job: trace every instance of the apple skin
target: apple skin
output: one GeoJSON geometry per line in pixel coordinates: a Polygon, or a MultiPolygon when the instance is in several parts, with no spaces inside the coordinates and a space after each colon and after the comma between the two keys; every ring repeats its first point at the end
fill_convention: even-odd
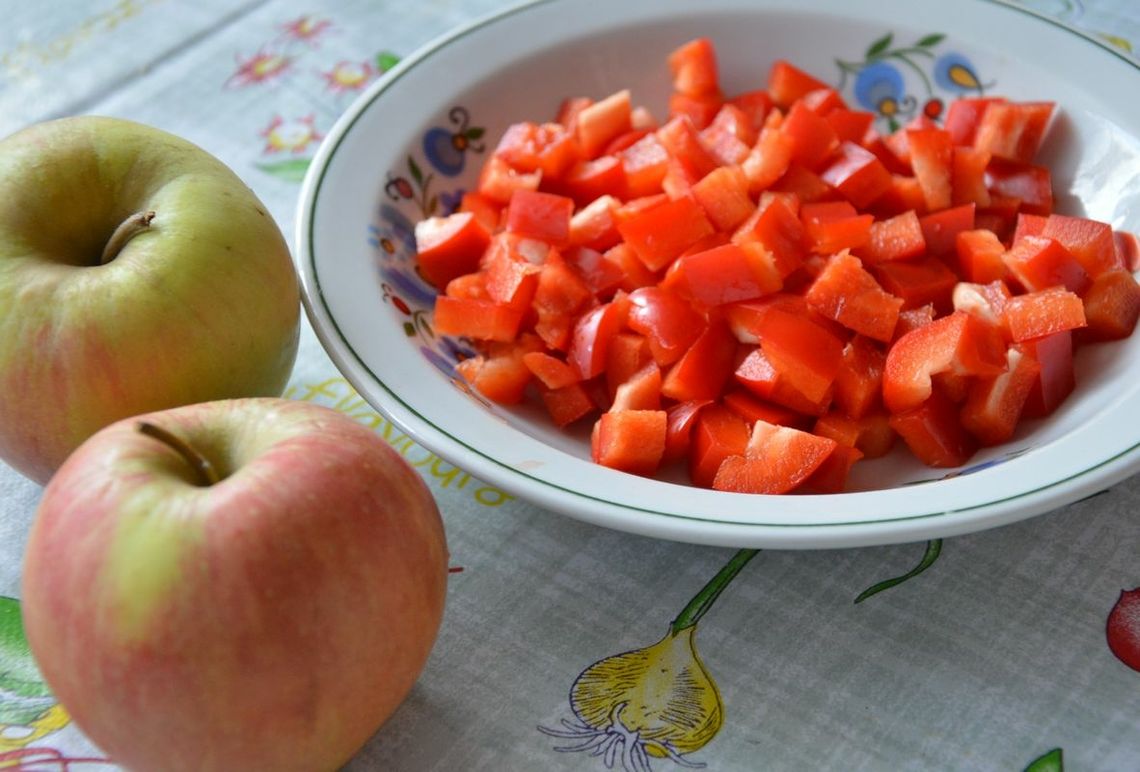
{"type": "Polygon", "coordinates": [[[83,115],[33,125],[0,141],[0,459],[41,484],[86,437],[117,419],[181,405],[228,398],[281,395],[297,355],[300,312],[299,288],[288,246],[275,222],[253,193],[228,167],[201,148],[161,130],[119,119],[83,115]],[[104,246],[119,224],[135,212],[154,210],[152,226],[132,238],[109,263],[98,265],[104,246]]]}
{"type": "Polygon", "coordinates": [[[68,459],[46,488],[32,528],[22,577],[23,613],[28,643],[47,683],[80,728],[117,763],[138,770],[332,770],[347,762],[404,699],[423,669],[441,623],[447,582],[447,548],[441,518],[426,484],[380,436],[329,408],[281,399],[241,399],[179,407],[140,418],[178,435],[212,461],[225,478],[211,486],[198,485],[187,461],[169,446],[138,431],[136,419],[120,421],[94,434],[68,459]]]}

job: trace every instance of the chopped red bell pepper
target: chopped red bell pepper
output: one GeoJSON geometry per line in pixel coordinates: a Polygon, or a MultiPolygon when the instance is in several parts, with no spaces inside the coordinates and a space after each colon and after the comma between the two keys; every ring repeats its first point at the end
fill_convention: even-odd
{"type": "Polygon", "coordinates": [[[782,280],[774,265],[761,250],[747,248],[754,245],[747,244],[743,247],[731,243],[679,258],[676,265],[680,275],[678,279],[687,294],[699,304],[708,307],[757,298],[778,291],[782,286],[782,280]]]}
{"type": "Polygon", "coordinates": [[[973,146],[978,126],[987,107],[992,103],[1004,103],[1006,99],[998,97],[964,97],[952,101],[947,108],[944,124],[945,129],[949,132],[955,145],[962,146],[973,146]]]}
{"type": "Polygon", "coordinates": [[[651,353],[659,365],[665,366],[677,361],[693,344],[701,334],[705,326],[705,320],[688,302],[676,294],[657,287],[645,287],[630,293],[627,323],[630,329],[642,335],[647,339],[651,353]]]}
{"type": "Polygon", "coordinates": [[[1055,214],[1051,171],[1034,158],[1055,109],[1051,102],[1019,103],[991,97],[951,101],[942,122],[922,111],[886,136],[875,130],[873,113],[849,109],[838,91],[782,60],[772,66],[767,87],[727,96],[721,89],[714,44],[702,37],[675,48],[668,62],[673,87],[664,124],[623,90],[597,101],[584,97],[563,100],[554,121],[511,124],[482,165],[476,189],[464,194],[457,214],[418,225],[419,273],[440,289],[432,332],[466,337],[479,353],[455,367],[474,390],[497,402],[540,399],[555,425],[565,426],[601,412],[591,436],[591,452],[600,464],[653,475],[662,463],[685,460],[696,484],[739,490],[827,493],[842,490],[854,463],[888,453],[898,436],[928,465],[961,466],[979,445],[1008,441],[1023,417],[1047,415],[1075,388],[1074,345],[1128,337],[1140,319],[1140,286],[1129,271],[1140,266],[1140,240],[1103,222],[1055,214]]]}
{"type": "Polygon", "coordinates": [[[869,214],[859,214],[853,205],[846,201],[828,201],[830,202],[806,203],[801,207],[800,217],[804,225],[805,235],[811,252],[822,255],[832,255],[845,249],[860,249],[868,243],[874,216],[869,214]]]}
{"type": "Polygon", "coordinates": [[[744,454],[728,456],[721,464],[712,483],[713,489],[746,493],[777,494],[793,490],[809,478],[839,446],[834,440],[790,427],[770,424],[759,420],[754,426],[744,454]]]}
{"type": "Polygon", "coordinates": [[[690,95],[701,95],[719,92],[718,69],[715,48],[710,38],[700,37],[687,42],[672,51],[667,58],[667,63],[672,76],[672,83],[675,91],[690,95]]]}
{"type": "Polygon", "coordinates": [[[952,305],[952,292],[958,278],[944,262],[933,256],[917,259],[882,262],[873,267],[873,272],[884,290],[903,300],[902,310],[915,309],[931,303],[937,313],[945,313],[952,305]]]}
{"type": "Polygon", "coordinates": [[[952,202],[953,145],[951,135],[943,129],[934,127],[919,129],[907,129],[906,134],[910,155],[911,166],[922,190],[927,210],[933,212],[950,207],[952,202]]]}
{"type": "Polygon", "coordinates": [[[1125,268],[1117,254],[1112,228],[1107,224],[1086,218],[1052,214],[1046,220],[1040,234],[1044,238],[1055,239],[1078,260],[1090,277],[1094,278],[1107,271],[1125,268]]]}
{"type": "Polygon", "coordinates": [[[1023,412],[1026,417],[1041,417],[1051,414],[1075,388],[1075,375],[1073,365],[1073,346],[1071,330],[1053,334],[1014,345],[1021,353],[1036,360],[1040,367],[1039,376],[1026,402],[1023,412]]]}
{"type": "Polygon", "coordinates": [[[652,475],[659,466],[665,450],[667,427],[666,411],[661,410],[624,410],[616,412],[604,412],[595,425],[592,441],[592,459],[602,466],[644,476],[652,475]]]}
{"type": "Polygon", "coordinates": [[[1033,357],[1023,355],[1016,347],[1008,350],[1008,364],[1007,371],[994,376],[977,379],[970,387],[966,401],[961,411],[962,425],[984,446],[996,445],[1006,441],[1012,436],[1029,395],[1040,376],[1040,365],[1033,357]]]}
{"type": "Polygon", "coordinates": [[[752,242],[759,243],[768,251],[781,278],[786,277],[800,267],[806,255],[804,227],[797,214],[785,198],[773,197],[764,205],[758,206],[754,214],[733,233],[732,241],[737,244],[752,242]]]}
{"type": "Polygon", "coordinates": [[[863,209],[874,203],[890,190],[892,185],[892,176],[880,159],[868,150],[851,141],[841,141],[833,157],[819,173],[822,179],[837,190],[841,195],[857,207],[863,209]]]}
{"type": "Polygon", "coordinates": [[[683,355],[668,369],[661,387],[661,393],[668,398],[681,402],[688,401],[713,400],[720,396],[734,370],[737,342],[726,324],[720,319],[711,322],[683,355]]]}
{"type": "Polygon", "coordinates": [[[956,255],[957,237],[959,233],[972,230],[975,226],[975,204],[969,203],[929,213],[919,218],[919,224],[922,232],[926,253],[931,256],[953,259],[956,255]]]}
{"type": "Polygon", "coordinates": [[[626,194],[630,200],[661,193],[662,182],[668,169],[669,154],[654,132],[645,136],[618,154],[625,177],[626,194]]]}
{"type": "Polygon", "coordinates": [[[931,396],[932,389],[931,378],[935,373],[950,372],[964,375],[987,376],[1002,373],[1006,368],[1005,345],[997,329],[962,311],[955,311],[907,334],[896,341],[887,354],[883,376],[883,396],[885,405],[893,413],[901,413],[917,407],[931,396]]]}
{"type": "Polygon", "coordinates": [[[720,402],[744,419],[749,426],[754,425],[756,421],[761,420],[774,424],[806,428],[810,418],[794,410],[759,398],[742,388],[732,387],[723,393],[720,402]]]}
{"type": "Polygon", "coordinates": [[[867,338],[857,334],[844,347],[840,368],[836,376],[834,397],[837,405],[849,418],[858,419],[864,416],[881,404],[882,380],[886,356],[884,352],[867,338]]]}
{"type": "Polygon", "coordinates": [[[1006,250],[999,238],[989,229],[973,229],[957,233],[955,241],[955,250],[961,275],[967,281],[982,284],[1004,279],[1008,272],[1003,257],[1006,250]]]}
{"type": "Polygon", "coordinates": [[[864,453],[858,448],[838,444],[833,450],[807,479],[799,486],[798,490],[808,493],[825,494],[839,493],[845,490],[851,470],[855,463],[864,457],[864,453]]]}
{"type": "Polygon", "coordinates": [[[1015,103],[994,101],[987,104],[975,131],[973,142],[975,148],[989,152],[995,156],[1029,164],[1034,160],[1054,109],[1054,102],[1015,103]]]}
{"type": "Polygon", "coordinates": [[[944,468],[962,466],[977,450],[977,442],[964,428],[959,420],[957,406],[938,391],[934,391],[921,403],[903,412],[892,414],[889,420],[890,425],[904,441],[915,456],[928,466],[944,468]]]}
{"type": "Polygon", "coordinates": [[[666,200],[649,208],[632,214],[618,221],[617,228],[624,240],[634,251],[649,270],[658,270],[667,266],[687,248],[700,239],[714,232],[714,228],[698,203],[691,196],[673,200],[666,200]]]}
{"type": "Polygon", "coordinates": [[[1135,329],[1140,315],[1140,286],[1128,270],[1111,270],[1098,275],[1082,297],[1088,327],[1082,334],[1089,339],[1098,341],[1122,339],[1130,336],[1135,329]]]}
{"type": "Polygon", "coordinates": [[[582,379],[591,379],[602,373],[606,363],[609,343],[622,327],[629,313],[628,299],[622,301],[616,300],[596,307],[579,317],[574,325],[566,360],[573,365],[582,379]]]}
{"type": "Polygon", "coordinates": [[[560,389],[582,380],[576,369],[563,360],[542,351],[527,352],[522,357],[523,363],[542,384],[549,389],[560,389]]]}
{"type": "Polygon", "coordinates": [[[1021,211],[1032,214],[1047,215],[1052,213],[1054,202],[1051,171],[1046,167],[994,157],[986,168],[985,177],[986,185],[992,196],[999,196],[1018,200],[1021,211]]]}
{"type": "Polygon", "coordinates": [[[679,461],[688,457],[692,439],[693,431],[699,411],[706,406],[714,403],[710,400],[680,402],[672,405],[666,410],[667,418],[666,444],[661,463],[665,465],[679,461]]]}
{"type": "Polygon", "coordinates": [[[1072,292],[1058,287],[1012,297],[1007,300],[1002,310],[1003,319],[1013,341],[1018,342],[1044,337],[1059,332],[1083,328],[1087,323],[1081,298],[1072,292]]]}
{"type": "Polygon", "coordinates": [[[1013,244],[1002,258],[1011,275],[1030,293],[1057,286],[1061,286],[1075,293],[1082,293],[1090,283],[1089,275],[1074,255],[1059,242],[1046,236],[1024,236],[1013,244]]]}
{"type": "Polygon", "coordinates": [[[808,169],[814,169],[837,148],[839,141],[830,123],[801,100],[797,100],[790,108],[779,130],[791,139],[791,157],[793,162],[799,163],[808,169]]]}
{"type": "Polygon", "coordinates": [[[651,360],[622,383],[617,386],[609,411],[614,412],[625,410],[661,410],[662,382],[661,368],[651,360]]]}
{"type": "Polygon", "coordinates": [[[883,342],[889,342],[892,338],[902,300],[884,291],[875,279],[863,266],[859,259],[843,251],[828,260],[805,294],[808,304],[814,311],[843,325],[853,331],[883,342]]]}
{"type": "Polygon", "coordinates": [[[688,467],[690,480],[697,486],[710,488],[723,461],[730,456],[743,454],[750,438],[750,425],[736,413],[722,405],[714,403],[700,409],[691,433],[688,467]]]}
{"type": "Polygon", "coordinates": [[[875,264],[889,261],[904,260],[922,255],[927,249],[920,222],[915,210],[911,209],[903,213],[885,220],[879,220],[872,223],[868,243],[858,251],[858,255],[867,262],[875,264]]]}
{"type": "Polygon", "coordinates": [[[767,83],[767,90],[774,104],[782,108],[787,108],[810,92],[819,89],[829,88],[829,84],[825,83],[785,60],[781,59],[774,62],[771,67],[767,83]]]}
{"type": "Polygon", "coordinates": [[[740,165],[748,179],[750,193],[759,193],[767,189],[784,175],[791,162],[792,139],[775,128],[768,127],[761,130],[757,140],[751,151],[740,165]]]}
{"type": "Polygon", "coordinates": [[[458,212],[444,217],[431,217],[418,222],[415,227],[415,238],[419,271],[428,282],[441,289],[452,279],[475,270],[479,267],[480,258],[490,242],[490,235],[471,212],[458,212]]]}
{"type": "Polygon", "coordinates": [[[988,207],[991,203],[991,196],[985,182],[985,171],[991,159],[990,153],[967,147],[954,146],[952,156],[951,203],[955,206],[972,203],[981,208],[988,207]]]}
{"type": "Polygon", "coordinates": [[[792,385],[781,374],[759,346],[750,351],[740,362],[734,372],[734,377],[737,382],[762,399],[791,409],[801,414],[818,416],[826,412],[832,399],[832,392],[827,392],[822,399],[812,400],[792,385]]]}
{"type": "Polygon", "coordinates": [[[435,307],[434,326],[436,334],[464,336],[482,340],[503,341],[512,341],[517,336],[523,316],[523,311],[505,304],[495,303],[494,301],[452,297],[445,295],[437,297],[435,307]]]}
{"type": "Polygon", "coordinates": [[[629,90],[621,90],[605,98],[583,108],[576,114],[575,133],[578,145],[585,158],[591,159],[597,157],[603,148],[614,138],[630,130],[631,126],[631,96],[629,90]]]}
{"type": "Polygon", "coordinates": [[[555,425],[563,428],[595,412],[597,408],[588,391],[581,382],[575,382],[558,388],[551,388],[544,386],[538,387],[539,396],[555,425]]]}
{"type": "Polygon", "coordinates": [[[748,180],[739,166],[723,166],[714,170],[693,185],[691,190],[694,198],[704,211],[709,220],[718,231],[731,231],[748,219],[756,208],[748,193],[748,180]]]}

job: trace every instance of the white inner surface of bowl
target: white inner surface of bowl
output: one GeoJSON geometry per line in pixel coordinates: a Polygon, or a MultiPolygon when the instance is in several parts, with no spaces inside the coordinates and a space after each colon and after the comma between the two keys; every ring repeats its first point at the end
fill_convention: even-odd
{"type": "MultiPolygon", "coordinates": [[[[457,388],[403,330],[410,316],[390,300],[378,265],[387,257],[377,241],[391,223],[378,215],[396,204],[387,183],[410,176],[410,156],[437,194],[474,188],[479,167],[509,123],[552,119],[564,96],[601,97],[623,87],[661,118],[669,91],[667,52],[695,36],[709,36],[717,46],[723,90],[729,94],[764,87],[770,62],[783,57],[827,82],[840,83],[838,60],[861,61],[869,45],[889,32],[899,48],[937,32],[946,36],[933,50],[965,55],[988,93],[1018,100],[1054,100],[1060,108],[1039,159],[1053,169],[1059,211],[1090,216],[1140,232],[1140,106],[1134,98],[1138,69],[1063,27],[995,3],[884,2],[857,4],[811,0],[756,2],[553,2],[534,5],[462,31],[423,56],[412,57],[365,95],[331,132],[306,183],[299,220],[299,257],[309,313],[331,356],[360,392],[425,446],[487,481],[551,508],[622,529],[695,541],[772,546],[835,546],[960,533],[1033,514],[1095,491],[1135,469],[1140,415],[1128,407],[1140,386],[1140,337],[1082,348],[1077,359],[1078,389],[1051,418],[1025,423],[1011,442],[975,455],[961,477],[924,467],[900,447],[887,458],[856,464],[851,493],[828,496],[751,496],[721,493],[633,477],[590,463],[586,427],[567,433],[554,427],[540,407],[488,407],[457,388]],[[432,128],[457,129],[483,129],[455,177],[443,174],[424,162],[423,136],[432,128]]],[[[403,287],[403,302],[431,309],[426,287],[403,287]]]]}

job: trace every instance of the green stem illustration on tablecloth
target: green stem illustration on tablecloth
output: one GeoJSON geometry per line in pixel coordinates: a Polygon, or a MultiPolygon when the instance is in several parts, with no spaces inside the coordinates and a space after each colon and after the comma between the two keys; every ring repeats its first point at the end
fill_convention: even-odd
{"type": "Polygon", "coordinates": [[[1054,748],[1036,759],[1025,768],[1024,772],[1063,772],[1063,752],[1061,748],[1054,748]]]}
{"type": "Polygon", "coordinates": [[[55,747],[32,746],[70,724],[70,715],[58,702],[44,681],[30,651],[24,632],[19,600],[0,595],[0,771],[22,772],[35,770],[67,772],[77,770],[113,769],[114,765],[106,758],[71,756],[55,747]]]}
{"type": "Polygon", "coordinates": [[[877,594],[912,578],[923,572],[933,564],[941,554],[942,539],[928,541],[923,557],[913,569],[902,575],[878,582],[862,592],[855,598],[854,603],[858,604],[877,594]]]}
{"type": "Polygon", "coordinates": [[[13,598],[0,596],[0,770],[5,767],[5,757],[58,730],[69,722],[69,717],[50,692],[33,660],[24,635],[19,602],[13,598]]]}

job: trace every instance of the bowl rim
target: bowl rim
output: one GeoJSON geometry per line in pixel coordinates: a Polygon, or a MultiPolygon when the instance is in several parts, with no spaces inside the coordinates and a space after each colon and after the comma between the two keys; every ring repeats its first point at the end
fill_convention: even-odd
{"type": "MultiPolygon", "coordinates": [[[[1014,494],[968,506],[872,519],[858,519],[823,523],[741,522],[620,504],[533,475],[463,441],[409,404],[375,373],[342,330],[326,301],[317,271],[314,223],[317,201],[331,159],[359,119],[385,91],[435,52],[485,27],[539,6],[573,4],[576,0],[530,0],[483,15],[430,40],[377,79],[347,108],[324,137],[302,182],[295,224],[296,260],[301,281],[303,306],[315,333],[331,360],[360,395],[421,446],[476,477],[522,499],[583,521],[627,532],[694,543],[739,547],[822,548],[874,545],[958,535],[1015,522],[1090,496],[1133,474],[1140,465],[1140,441],[1069,475],[1014,494]]],[[[1140,63],[1104,41],[1053,16],[1004,0],[972,0],[975,4],[1001,7],[1046,23],[1078,37],[1140,71],[1140,63]]],[[[809,499],[878,495],[881,490],[826,495],[796,495],[796,499],[809,499]]],[[[765,496],[769,499],[789,500],[788,496],[765,496]]]]}

